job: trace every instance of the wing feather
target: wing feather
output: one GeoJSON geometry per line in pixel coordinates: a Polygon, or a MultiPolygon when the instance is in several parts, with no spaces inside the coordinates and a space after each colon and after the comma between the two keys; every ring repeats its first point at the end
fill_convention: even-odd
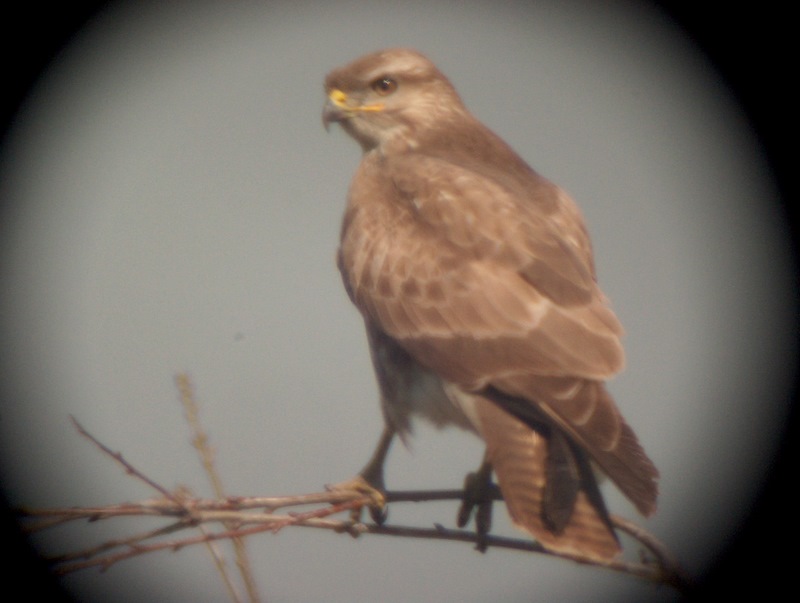
{"type": "Polygon", "coordinates": [[[476,408],[480,423],[481,433],[487,443],[487,453],[496,474],[512,519],[520,527],[528,531],[547,548],[567,554],[577,554],[603,560],[614,557],[621,549],[610,525],[604,509],[598,507],[584,490],[578,491],[570,507],[569,516],[560,529],[553,529],[546,513],[548,483],[547,479],[548,445],[547,439],[488,400],[476,398],[476,408]]]}
{"type": "MultiPolygon", "coordinates": [[[[552,253],[544,247],[535,247],[535,241],[556,239],[555,226],[567,220],[563,216],[549,221],[528,210],[519,211],[529,232],[504,239],[497,218],[498,208],[483,208],[479,201],[492,193],[487,206],[499,203],[510,210],[521,206],[506,189],[470,174],[459,176],[459,168],[437,161],[440,187],[448,190],[448,183],[460,183],[459,187],[443,196],[433,192],[424,169],[419,176],[421,184],[413,189],[406,169],[399,187],[376,166],[372,177],[356,178],[362,183],[351,190],[351,207],[346,218],[341,250],[343,275],[356,305],[388,334],[407,348],[424,356],[423,363],[436,372],[442,372],[435,359],[444,357],[448,366],[457,366],[457,373],[443,376],[475,384],[485,383],[497,371],[522,370],[544,375],[605,379],[620,371],[625,361],[619,338],[622,330],[591,276],[591,255],[581,260],[578,253],[561,253],[563,268],[556,271],[562,281],[569,274],[579,288],[593,294],[580,305],[571,294],[562,305],[552,292],[566,288],[562,283],[536,287],[532,281],[545,279],[546,273],[540,269],[535,280],[524,273],[552,253]],[[460,222],[459,204],[471,208],[469,229],[460,222]],[[381,205],[378,212],[358,211],[364,203],[381,205]],[[513,349],[518,359],[510,359],[503,349],[513,349]],[[448,233],[458,231],[455,243],[448,233]],[[513,253],[504,252],[506,246],[514,247],[513,253]],[[459,203],[441,201],[451,197],[459,203]],[[452,355],[462,356],[453,364],[452,355]],[[402,293],[410,288],[414,295],[402,293]],[[470,235],[472,246],[465,245],[470,235]],[[511,361],[508,367],[499,360],[511,361]]],[[[369,177],[370,170],[362,166],[359,173],[369,177]]],[[[582,232],[581,223],[573,227],[582,232]]]]}
{"type": "Polygon", "coordinates": [[[623,368],[622,329],[596,283],[590,243],[579,211],[566,194],[543,178],[493,179],[490,173],[474,171],[462,165],[417,153],[384,162],[378,154],[366,155],[355,178],[342,231],[340,266],[349,294],[366,318],[405,349],[419,364],[466,391],[475,392],[491,388],[522,399],[543,412],[586,450],[645,514],[655,508],[657,473],[601,383],[623,368]]]}
{"type": "MultiPolygon", "coordinates": [[[[536,408],[547,416],[586,451],[644,515],[652,514],[656,507],[658,471],[643,450],[631,428],[627,425],[602,382],[571,378],[530,377],[530,375],[516,374],[496,380],[494,386],[503,392],[523,400],[534,400],[536,408]]],[[[524,402],[512,410],[524,420],[526,411],[524,402]]],[[[538,412],[535,420],[540,420],[538,412]]]]}

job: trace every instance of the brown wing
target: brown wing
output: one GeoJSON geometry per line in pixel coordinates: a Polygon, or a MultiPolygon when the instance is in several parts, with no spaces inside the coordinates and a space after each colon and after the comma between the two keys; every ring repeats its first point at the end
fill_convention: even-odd
{"type": "Polygon", "coordinates": [[[396,157],[385,163],[378,154],[366,156],[355,179],[343,228],[340,264],[350,296],[367,318],[406,349],[419,363],[466,390],[477,391],[490,387],[541,406],[543,411],[585,448],[645,513],[654,509],[656,472],[606,393],[599,395],[597,385],[620,370],[624,362],[620,338],[622,329],[595,282],[590,245],[578,209],[560,189],[532,173],[523,181],[481,173],[436,158],[419,155],[396,157]]]}
{"type": "MultiPolygon", "coordinates": [[[[509,408],[507,398],[497,400],[498,404],[524,421],[531,414],[526,415],[525,400],[536,400],[538,404],[536,409],[546,415],[555,424],[568,433],[577,444],[591,456],[594,460],[644,515],[652,514],[656,507],[658,471],[644,452],[632,430],[623,419],[602,382],[572,378],[535,377],[528,375],[516,374],[498,378],[494,386],[505,394],[522,398],[523,402],[509,408]]],[[[540,421],[540,415],[535,415],[535,419],[540,421]]]]}
{"type": "Polygon", "coordinates": [[[572,201],[544,179],[536,183],[558,197],[546,209],[520,199],[507,188],[473,172],[437,159],[423,157],[393,158],[391,172],[375,157],[366,157],[356,177],[343,229],[341,263],[344,277],[354,302],[365,314],[427,366],[449,380],[479,389],[500,373],[523,371],[544,375],[606,379],[621,369],[624,362],[620,341],[621,328],[594,281],[588,240],[572,201]]]}

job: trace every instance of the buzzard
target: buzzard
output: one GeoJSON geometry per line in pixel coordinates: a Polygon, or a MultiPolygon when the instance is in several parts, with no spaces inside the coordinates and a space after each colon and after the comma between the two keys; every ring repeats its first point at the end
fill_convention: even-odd
{"type": "MultiPolygon", "coordinates": [[[[622,328],[597,284],[590,240],[579,209],[565,192],[530,168],[507,144],[469,113],[450,81],[423,55],[410,49],[391,49],[369,54],[329,73],[324,81],[327,100],[322,117],[326,128],[335,121],[360,144],[364,154],[350,186],[337,260],[348,295],[363,316],[381,396],[385,429],[375,453],[358,478],[379,492],[384,488],[382,466],[394,435],[407,436],[412,416],[424,417],[438,426],[453,424],[477,433],[487,443],[484,465],[468,482],[479,507],[479,533],[489,530],[485,512],[493,469],[512,520],[548,549],[605,561],[621,550],[598,486],[595,468],[606,474],[645,516],[655,512],[658,474],[603,383],[623,368],[622,328]]],[[[468,520],[471,503],[465,499],[459,523],[468,520]]]]}

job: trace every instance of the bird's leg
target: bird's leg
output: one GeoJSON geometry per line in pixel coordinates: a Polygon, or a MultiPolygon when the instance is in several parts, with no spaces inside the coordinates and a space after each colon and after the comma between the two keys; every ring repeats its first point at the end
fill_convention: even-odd
{"type": "Polygon", "coordinates": [[[385,490],[383,470],[384,463],[392,443],[395,432],[391,427],[386,426],[383,431],[376,447],[369,461],[356,476],[344,482],[327,486],[329,490],[346,491],[351,491],[358,494],[370,496],[371,502],[369,508],[371,517],[377,523],[381,524],[386,520],[387,514],[385,503],[385,490]]]}
{"type": "Polygon", "coordinates": [[[491,528],[492,503],[499,491],[497,486],[491,481],[492,467],[486,456],[478,470],[467,475],[464,481],[464,492],[462,502],[458,512],[457,525],[462,528],[468,524],[473,508],[475,508],[475,518],[476,532],[478,537],[476,548],[483,553],[487,548],[486,538],[491,528]]]}
{"type": "Polygon", "coordinates": [[[385,426],[377,445],[369,461],[358,474],[371,486],[381,491],[385,490],[383,467],[396,431],[389,426],[385,426]]]}

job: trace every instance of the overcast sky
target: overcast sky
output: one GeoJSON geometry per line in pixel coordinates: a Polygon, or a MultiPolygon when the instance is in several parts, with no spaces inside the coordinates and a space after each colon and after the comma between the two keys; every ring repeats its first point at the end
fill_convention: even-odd
{"type": "MultiPolygon", "coordinates": [[[[199,495],[211,495],[191,446],[172,378],[178,370],[190,372],[226,488],[233,495],[308,493],[352,475],[366,460],[381,430],[381,416],[361,320],[344,293],[334,261],[343,200],[361,149],[338,128],[326,135],[320,119],[323,77],[330,69],[384,46],[410,46],[424,52],[448,75],[471,110],[512,145],[533,167],[572,193],[584,211],[595,248],[600,283],[626,329],[627,370],[610,384],[619,405],[662,474],[659,512],[645,523],[693,572],[702,572],[747,509],[770,460],[785,410],[778,403],[791,361],[786,233],[775,211],[776,193],[767,165],[742,114],[702,55],[663,17],[638,4],[450,2],[214,2],[119,3],[90,22],[41,79],[0,157],[0,176],[8,194],[2,221],[0,324],[4,345],[0,467],[5,493],[12,503],[39,506],[107,504],[153,496],[74,432],[69,414],[159,483],[171,488],[185,483],[199,495]]],[[[293,529],[248,540],[262,590],[270,601],[507,601],[674,600],[674,593],[610,573],[535,556],[496,550],[480,556],[469,545],[368,537],[356,540],[327,533],[293,529]]],[[[144,556],[101,574],[90,570],[64,581],[84,601],[220,601],[225,592],[204,549],[144,556]]],[[[457,487],[482,458],[482,444],[471,435],[419,426],[409,448],[395,447],[386,472],[390,489],[457,487]]],[[[397,523],[454,525],[456,504],[392,506],[389,517],[397,523]]],[[[43,540],[48,551],[57,552],[108,537],[110,526],[83,525],[43,540]]],[[[613,512],[638,520],[633,508],[607,483],[604,490],[613,512]]],[[[495,510],[499,533],[515,535],[500,505],[495,510]]],[[[138,529],[131,521],[117,535],[138,529]]]]}

